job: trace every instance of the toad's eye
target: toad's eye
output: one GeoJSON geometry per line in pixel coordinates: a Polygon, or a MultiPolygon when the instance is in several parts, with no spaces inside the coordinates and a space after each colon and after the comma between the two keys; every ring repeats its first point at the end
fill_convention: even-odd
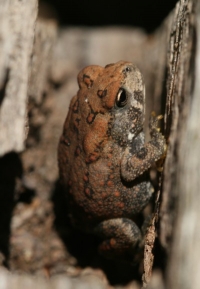
{"type": "Polygon", "coordinates": [[[128,98],[128,97],[125,90],[124,89],[120,89],[117,94],[116,101],[116,105],[119,107],[123,107],[127,104],[128,98]]]}

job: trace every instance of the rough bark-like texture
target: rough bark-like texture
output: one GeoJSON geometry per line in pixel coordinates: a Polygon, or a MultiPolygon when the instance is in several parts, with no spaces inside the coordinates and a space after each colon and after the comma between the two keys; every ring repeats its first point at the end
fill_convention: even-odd
{"type": "Polygon", "coordinates": [[[172,234],[177,207],[176,199],[180,196],[175,189],[177,180],[178,166],[181,158],[186,159],[186,153],[183,153],[180,149],[180,145],[182,142],[182,133],[185,129],[186,120],[190,111],[190,104],[192,100],[191,90],[194,83],[194,62],[196,45],[195,38],[196,38],[195,31],[195,1],[181,1],[176,7],[174,15],[172,15],[172,19],[169,42],[168,45],[168,58],[167,65],[168,65],[166,109],[165,116],[165,126],[166,136],[169,141],[168,151],[166,159],[164,171],[163,192],[163,196],[161,208],[161,241],[163,246],[168,249],[171,241],[172,234]]]}
{"type": "Polygon", "coordinates": [[[168,199],[176,200],[173,207],[168,205],[168,214],[172,213],[175,219],[167,225],[173,225],[173,242],[171,243],[170,258],[168,264],[168,270],[166,275],[168,288],[180,288],[184,289],[189,288],[199,288],[199,278],[200,266],[199,262],[200,252],[200,225],[199,220],[200,216],[199,209],[200,165],[199,149],[200,147],[200,134],[199,129],[200,117],[199,113],[200,103],[200,87],[199,83],[200,69],[200,1],[184,1],[189,3],[186,3],[184,11],[179,8],[180,25],[176,27],[176,31],[181,35],[179,42],[180,51],[177,63],[177,67],[174,84],[174,91],[173,95],[174,103],[172,102],[173,111],[172,126],[174,131],[172,141],[174,138],[174,150],[172,146],[170,152],[176,151],[176,159],[172,159],[175,166],[173,177],[169,179],[173,181],[171,191],[167,192],[164,186],[164,194],[168,193],[168,199]],[[181,19],[185,19],[184,23],[181,19]]]}
{"type": "MultiPolygon", "coordinates": [[[[95,240],[72,230],[66,219],[66,210],[59,186],[56,154],[58,141],[67,112],[70,99],[77,92],[76,76],[82,67],[92,64],[104,65],[121,60],[133,61],[141,70],[146,81],[147,119],[152,110],[165,115],[163,129],[168,142],[168,149],[163,171],[159,175],[157,183],[155,169],[151,171],[152,179],[157,189],[156,202],[152,222],[146,237],[143,285],[153,289],[160,288],[198,288],[199,256],[200,256],[199,199],[200,175],[198,151],[200,146],[199,119],[199,104],[200,46],[199,40],[200,30],[200,5],[198,0],[180,0],[175,9],[153,35],[149,36],[139,29],[113,28],[96,29],[80,28],[69,28],[57,30],[56,22],[51,19],[38,19],[35,26],[37,11],[37,0],[21,1],[13,0],[0,3],[0,81],[0,156],[0,201],[1,205],[0,216],[0,262],[6,264],[11,272],[1,268],[0,273],[0,289],[36,288],[111,288],[109,283],[118,288],[140,288],[139,282],[143,269],[100,259],[97,253],[95,240]],[[30,127],[24,148],[24,143],[26,127],[30,127]],[[156,270],[151,268],[155,259],[156,270]],[[154,241],[158,235],[158,241],[155,246],[154,241]]],[[[151,208],[147,208],[143,214],[148,213],[151,208]]]]}
{"type": "Polygon", "coordinates": [[[0,102],[0,152],[0,156],[11,151],[20,152],[24,147],[24,141],[27,133],[26,122],[26,117],[27,95],[30,59],[33,43],[35,22],[37,14],[37,0],[23,1],[14,0],[8,1],[5,0],[0,2],[0,31],[1,35],[0,50],[1,59],[0,68],[0,85],[1,89],[0,102]]]}

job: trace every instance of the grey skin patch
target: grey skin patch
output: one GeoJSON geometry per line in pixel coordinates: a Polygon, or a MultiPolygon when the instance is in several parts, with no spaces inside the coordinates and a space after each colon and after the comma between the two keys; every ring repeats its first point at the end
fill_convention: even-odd
{"type": "Polygon", "coordinates": [[[144,101],[144,96],[143,91],[136,91],[135,90],[134,95],[135,100],[136,100],[140,103],[142,104],[144,101]]]}
{"type": "Polygon", "coordinates": [[[141,159],[145,159],[146,155],[147,157],[148,150],[144,147],[142,147],[138,153],[136,155],[137,158],[141,159]]]}

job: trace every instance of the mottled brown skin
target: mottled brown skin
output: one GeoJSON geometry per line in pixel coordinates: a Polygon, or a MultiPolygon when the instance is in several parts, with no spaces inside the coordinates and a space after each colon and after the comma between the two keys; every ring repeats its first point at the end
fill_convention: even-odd
{"type": "Polygon", "coordinates": [[[105,68],[98,66],[89,66],[83,69],[78,75],[79,91],[72,99],[59,144],[58,154],[60,177],[62,183],[66,190],[70,218],[73,225],[88,232],[93,232],[100,236],[103,240],[99,248],[101,253],[108,257],[133,254],[141,239],[141,234],[140,230],[134,221],[135,215],[141,211],[147,204],[152,196],[153,190],[146,173],[155,161],[161,158],[165,151],[165,142],[164,138],[157,128],[158,118],[152,115],[150,121],[151,142],[144,144],[144,118],[145,90],[142,75],[135,65],[128,62],[120,61],[115,64],[109,64],[105,68]]]}

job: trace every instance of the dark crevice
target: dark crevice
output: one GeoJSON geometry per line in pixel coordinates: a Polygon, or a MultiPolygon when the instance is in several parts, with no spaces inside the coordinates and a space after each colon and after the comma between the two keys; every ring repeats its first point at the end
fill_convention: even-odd
{"type": "Polygon", "coordinates": [[[13,209],[15,204],[14,197],[16,182],[17,178],[22,178],[22,166],[21,161],[16,153],[9,153],[0,159],[0,207],[1,205],[0,212],[0,237],[1,235],[0,242],[0,251],[4,254],[5,258],[5,265],[7,266],[9,255],[10,226],[12,214],[13,209]]]}
{"type": "Polygon", "coordinates": [[[6,88],[9,80],[9,76],[10,70],[8,69],[6,70],[5,79],[3,85],[0,90],[0,108],[1,106],[3,101],[5,97],[6,88]]]}

